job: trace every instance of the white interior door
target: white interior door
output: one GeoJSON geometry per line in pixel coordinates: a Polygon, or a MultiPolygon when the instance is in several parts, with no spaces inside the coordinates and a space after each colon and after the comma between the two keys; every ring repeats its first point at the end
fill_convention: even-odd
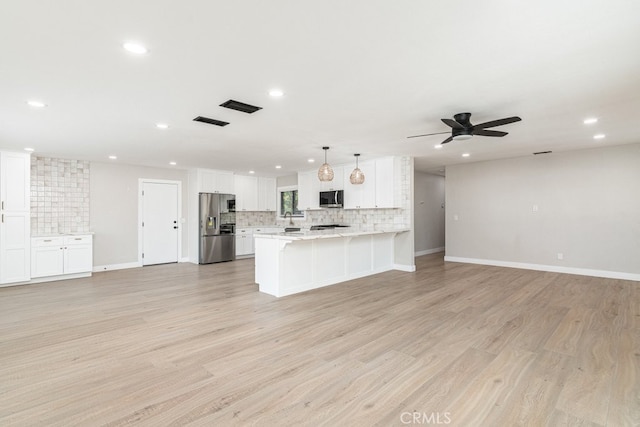
{"type": "Polygon", "coordinates": [[[142,229],[143,241],[142,249],[144,265],[178,262],[178,185],[170,183],[143,182],[142,211],[143,225],[142,229]]]}

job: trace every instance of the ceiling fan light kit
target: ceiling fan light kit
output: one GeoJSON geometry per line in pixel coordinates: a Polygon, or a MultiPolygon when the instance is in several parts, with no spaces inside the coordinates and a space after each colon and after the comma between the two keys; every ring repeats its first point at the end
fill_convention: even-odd
{"type": "Polygon", "coordinates": [[[318,177],[320,181],[332,181],[334,177],[334,172],[330,165],[327,162],[327,151],[330,147],[323,147],[323,148],[325,155],[325,160],[322,166],[319,168],[318,173],[318,177]]]}
{"type": "Polygon", "coordinates": [[[356,167],[352,172],[350,176],[350,183],[354,185],[359,185],[364,183],[365,177],[364,173],[359,169],[358,164],[358,159],[360,155],[361,154],[354,154],[354,155],[356,159],[356,167]]]}
{"type": "MultiPolygon", "coordinates": [[[[504,125],[516,122],[521,121],[520,117],[515,116],[474,125],[470,121],[471,113],[459,113],[454,116],[454,120],[450,119],[441,119],[447,126],[451,127],[451,135],[440,144],[446,144],[452,141],[462,141],[470,139],[474,136],[503,137],[507,135],[507,132],[488,130],[487,128],[504,125]]],[[[410,136],[407,138],[412,138],[425,136],[436,135],[449,132],[435,133],[410,136]]]]}

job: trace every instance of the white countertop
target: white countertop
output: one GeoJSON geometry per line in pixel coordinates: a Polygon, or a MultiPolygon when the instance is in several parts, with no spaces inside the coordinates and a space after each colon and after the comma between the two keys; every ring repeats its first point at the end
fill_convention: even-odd
{"type": "Polygon", "coordinates": [[[381,229],[361,230],[352,230],[348,228],[339,228],[324,230],[319,230],[307,231],[303,230],[295,232],[258,233],[254,233],[254,238],[265,238],[291,241],[296,240],[305,240],[322,239],[359,236],[375,234],[396,233],[409,231],[409,228],[398,228],[389,227],[381,229]]]}
{"type": "Polygon", "coordinates": [[[45,234],[47,233],[39,234],[34,234],[31,236],[32,238],[53,237],[75,236],[93,235],[96,233],[92,232],[75,232],[73,233],[53,233],[45,234]]]}

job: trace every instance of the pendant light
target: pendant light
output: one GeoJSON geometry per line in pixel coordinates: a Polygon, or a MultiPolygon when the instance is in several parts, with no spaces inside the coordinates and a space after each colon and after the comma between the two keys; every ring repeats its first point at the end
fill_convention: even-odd
{"type": "Polygon", "coordinates": [[[323,149],[325,153],[325,161],[323,165],[319,168],[318,173],[318,177],[320,181],[332,181],[334,177],[334,172],[330,165],[327,162],[327,151],[330,147],[323,147],[323,149]]]}
{"type": "Polygon", "coordinates": [[[363,172],[359,169],[358,164],[358,159],[360,155],[361,154],[354,154],[354,155],[356,159],[356,167],[352,172],[350,176],[350,180],[351,184],[358,185],[363,184],[365,179],[365,176],[363,172]]]}

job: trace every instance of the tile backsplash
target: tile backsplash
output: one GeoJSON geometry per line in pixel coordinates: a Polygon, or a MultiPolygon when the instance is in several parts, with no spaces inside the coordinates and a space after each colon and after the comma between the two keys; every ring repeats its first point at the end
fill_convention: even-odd
{"type": "Polygon", "coordinates": [[[33,236],[48,234],[88,232],[90,225],[89,205],[90,191],[89,181],[90,171],[90,163],[86,161],[40,157],[33,157],[31,164],[31,231],[33,236]]]}

